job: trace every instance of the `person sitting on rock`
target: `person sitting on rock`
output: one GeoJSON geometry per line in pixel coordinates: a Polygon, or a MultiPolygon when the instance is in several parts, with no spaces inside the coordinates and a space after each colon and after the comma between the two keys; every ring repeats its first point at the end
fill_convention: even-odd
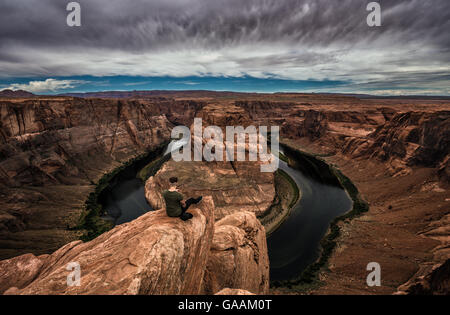
{"type": "Polygon", "coordinates": [[[166,206],[166,212],[169,217],[178,217],[185,221],[190,219],[194,216],[190,213],[187,213],[188,208],[193,204],[198,204],[202,200],[202,196],[195,198],[191,198],[185,201],[183,201],[184,198],[182,194],[178,192],[177,181],[178,183],[178,177],[173,177],[169,179],[170,183],[170,188],[162,193],[165,200],[166,206]]]}

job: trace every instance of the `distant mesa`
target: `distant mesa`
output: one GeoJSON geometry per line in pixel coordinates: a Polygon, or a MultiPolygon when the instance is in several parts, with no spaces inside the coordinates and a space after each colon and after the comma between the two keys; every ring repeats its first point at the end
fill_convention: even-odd
{"type": "Polygon", "coordinates": [[[35,94],[22,90],[14,90],[6,89],[2,91],[0,91],[0,97],[13,98],[21,98],[32,97],[36,96],[35,94]]]}

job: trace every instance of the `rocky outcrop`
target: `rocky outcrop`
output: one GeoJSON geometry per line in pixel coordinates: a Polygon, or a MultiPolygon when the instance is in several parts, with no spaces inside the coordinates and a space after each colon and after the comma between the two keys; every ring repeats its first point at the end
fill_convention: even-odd
{"type": "Polygon", "coordinates": [[[86,99],[55,97],[39,97],[28,99],[0,99],[0,258],[7,258],[30,252],[37,254],[49,253],[78,237],[74,231],[68,231],[67,227],[76,225],[84,203],[88,195],[94,188],[94,184],[106,173],[111,171],[131,159],[156,148],[170,139],[170,129],[172,125],[161,112],[159,107],[149,102],[125,100],[86,99]]]}
{"type": "Polygon", "coordinates": [[[441,182],[446,183],[447,183],[448,186],[450,186],[450,156],[447,156],[443,161],[439,167],[439,171],[438,172],[441,182]]]}
{"type": "Polygon", "coordinates": [[[24,254],[26,255],[19,256],[9,260],[0,261],[0,294],[2,294],[9,289],[13,287],[18,288],[23,288],[30,284],[37,276],[41,270],[43,266],[46,256],[37,257],[32,254],[24,254]]]}
{"type": "Polygon", "coordinates": [[[434,113],[410,112],[398,114],[384,125],[379,127],[374,133],[368,135],[367,139],[361,138],[349,138],[344,146],[343,152],[353,157],[358,157],[375,158],[388,164],[390,172],[394,175],[400,175],[408,173],[413,166],[430,167],[436,168],[441,167],[442,169],[443,179],[447,178],[445,170],[446,168],[446,161],[450,153],[450,112],[446,111],[442,111],[434,113]]]}
{"type": "Polygon", "coordinates": [[[427,227],[420,235],[439,241],[441,243],[432,250],[433,256],[433,261],[424,263],[420,265],[419,269],[416,273],[409,281],[398,288],[397,294],[424,295],[450,295],[450,213],[442,217],[438,220],[430,222],[427,227]]]}
{"type": "Polygon", "coordinates": [[[234,289],[226,288],[215,294],[216,295],[256,295],[248,291],[240,289],[234,289]]]}
{"type": "Polygon", "coordinates": [[[0,293],[9,294],[43,295],[78,294],[138,294],[142,295],[153,294],[267,294],[269,287],[269,264],[265,230],[252,212],[238,212],[214,223],[214,204],[212,198],[206,196],[200,204],[191,208],[189,212],[193,214],[193,219],[185,222],[177,218],[167,217],[164,209],[154,212],[150,212],[131,222],[116,227],[110,231],[87,243],[77,241],[67,244],[52,254],[37,257],[31,254],[21,256],[0,262],[0,293]],[[79,266],[80,274],[79,285],[68,285],[68,279],[74,281],[73,274],[75,266],[79,266]]]}
{"type": "MultiPolygon", "coordinates": [[[[249,211],[259,215],[263,214],[270,206],[274,197],[274,187],[269,176],[274,174],[266,175],[261,175],[260,170],[253,167],[251,163],[247,163],[247,169],[249,177],[239,176],[231,164],[220,163],[220,165],[203,162],[179,162],[169,161],[162,167],[154,177],[148,179],[145,186],[146,197],[150,205],[155,209],[162,209],[164,202],[161,194],[164,190],[169,188],[169,177],[177,176],[181,185],[181,193],[187,198],[201,196],[211,196],[214,201],[216,210],[215,215],[217,221],[230,214],[239,211],[249,211]]],[[[242,173],[246,170],[241,167],[242,173]]]]}
{"type": "Polygon", "coordinates": [[[18,102],[0,102],[0,176],[1,182],[10,186],[64,184],[77,183],[95,180],[99,168],[104,169],[108,165],[131,158],[169,139],[169,123],[165,117],[157,112],[155,107],[124,101],[69,99],[37,99],[18,102]]]}
{"type": "MultiPolygon", "coordinates": [[[[261,165],[267,162],[259,161],[239,161],[227,162],[224,155],[224,161],[207,162],[203,161],[185,161],[177,162],[170,160],[152,177],[146,183],[146,197],[150,205],[155,209],[161,209],[164,204],[161,192],[169,187],[169,177],[178,177],[182,192],[186,198],[200,196],[212,196],[215,204],[215,218],[219,220],[230,214],[240,211],[249,211],[259,215],[263,214],[272,204],[275,194],[273,173],[261,173],[261,165]]],[[[225,126],[249,126],[251,122],[246,112],[241,108],[231,106],[209,105],[199,113],[203,123],[203,129],[209,126],[216,126],[221,127],[225,136],[225,126]]],[[[249,144],[247,143],[245,149],[248,158],[249,144]]],[[[195,132],[191,131],[192,137],[195,132]]],[[[206,141],[200,143],[204,145],[206,141]]]]}
{"type": "Polygon", "coordinates": [[[298,130],[298,137],[306,137],[312,140],[322,137],[326,132],[328,127],[328,123],[327,118],[323,113],[317,111],[312,110],[305,112],[304,120],[302,128],[298,130]]]}
{"type": "Polygon", "coordinates": [[[52,254],[39,257],[28,255],[0,262],[2,277],[0,277],[0,289],[7,294],[199,294],[202,288],[202,284],[214,232],[214,206],[211,198],[206,198],[197,207],[193,207],[190,211],[195,217],[187,223],[177,218],[168,218],[164,211],[150,212],[136,220],[116,227],[92,241],[85,243],[78,241],[68,244],[52,254]],[[67,279],[72,270],[67,266],[71,263],[78,263],[81,271],[80,286],[68,286],[67,279]]]}
{"type": "Polygon", "coordinates": [[[228,216],[217,222],[215,226],[215,232],[205,275],[204,288],[205,293],[210,294],[215,294],[223,288],[242,289],[259,294],[267,294],[269,289],[269,263],[267,249],[265,229],[252,212],[239,212],[228,216]]]}
{"type": "Polygon", "coordinates": [[[435,265],[429,265],[421,268],[412,279],[405,284],[399,287],[397,292],[394,294],[401,295],[450,295],[450,258],[447,261],[441,264],[435,265]]]}

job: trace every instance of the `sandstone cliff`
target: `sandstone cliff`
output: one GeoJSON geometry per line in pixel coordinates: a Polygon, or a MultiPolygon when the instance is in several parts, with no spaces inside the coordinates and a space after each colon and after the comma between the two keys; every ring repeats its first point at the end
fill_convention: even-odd
{"type": "Polygon", "coordinates": [[[430,264],[421,267],[412,279],[400,287],[396,294],[401,295],[450,295],[450,258],[447,261],[441,264],[434,265],[430,264]]]}
{"type": "Polygon", "coordinates": [[[11,102],[0,102],[0,117],[1,151],[0,176],[2,184],[15,187],[26,185],[70,184],[96,180],[98,169],[103,169],[114,161],[122,161],[128,159],[169,139],[169,122],[151,106],[142,106],[124,101],[68,99],[51,99],[47,100],[37,99],[17,103],[11,102]]]}
{"type": "Polygon", "coordinates": [[[276,124],[281,125],[281,137],[299,140],[301,144],[307,147],[311,146],[315,152],[330,154],[342,153],[350,158],[376,159],[386,164],[387,168],[391,175],[405,175],[411,172],[411,167],[427,167],[436,168],[440,177],[448,184],[449,173],[448,168],[448,163],[450,152],[450,114],[449,110],[431,111],[425,106],[415,105],[420,111],[411,111],[412,104],[408,106],[408,112],[403,108],[396,109],[384,106],[376,108],[370,107],[363,101],[350,98],[334,98],[334,104],[327,104],[331,101],[327,97],[319,96],[308,103],[258,102],[238,101],[235,104],[245,109],[254,120],[261,124],[276,124]],[[354,107],[359,110],[348,110],[347,102],[354,107]]]}
{"type": "Polygon", "coordinates": [[[118,226],[90,242],[84,243],[77,241],[66,245],[50,255],[35,257],[28,255],[1,262],[2,272],[0,279],[0,290],[12,294],[199,294],[214,231],[213,204],[211,198],[206,198],[199,206],[191,210],[195,217],[187,223],[177,218],[168,218],[164,211],[151,212],[132,222],[118,226]],[[74,261],[80,265],[81,277],[80,286],[67,286],[67,278],[70,272],[65,268],[74,261]]]}
{"type": "Polygon", "coordinates": [[[382,126],[378,127],[376,131],[368,135],[366,139],[362,138],[351,138],[347,139],[342,152],[353,157],[357,157],[376,158],[386,163],[392,175],[399,175],[406,174],[411,171],[411,167],[417,166],[437,168],[444,165],[450,154],[450,111],[440,111],[442,112],[430,113],[410,112],[397,114],[388,122],[382,126]]]}
{"type": "MultiPolygon", "coordinates": [[[[341,250],[331,258],[333,273],[322,276],[327,278],[327,286],[317,292],[324,293],[367,293],[367,288],[355,285],[355,268],[349,257],[356,255],[363,261],[374,256],[384,258],[383,268],[390,270],[390,280],[397,278],[392,283],[386,282],[379,292],[384,293],[394,292],[400,284],[411,278],[407,283],[399,288],[400,292],[412,294],[448,294],[448,280],[444,274],[448,272],[449,247],[448,190],[450,186],[450,116],[448,101],[404,100],[356,100],[335,98],[330,102],[327,96],[317,96],[314,100],[305,96],[305,102],[294,102],[287,106],[278,102],[235,102],[246,109],[255,120],[262,124],[277,124],[282,126],[282,136],[286,142],[307,151],[323,155],[328,162],[337,165],[356,183],[370,203],[371,211],[354,226],[353,234],[346,231],[346,236],[340,239],[341,250]],[[367,243],[364,247],[358,244],[362,236],[367,243]],[[399,245],[391,248],[386,239],[399,245]],[[386,240],[380,246],[379,238],[386,240]],[[411,253],[411,248],[415,249],[416,253],[411,253]]],[[[365,266],[360,265],[357,269],[364,270],[365,266]]]]}
{"type": "Polygon", "coordinates": [[[242,289],[259,294],[267,294],[269,286],[269,264],[265,229],[257,219],[253,213],[247,212],[239,212],[228,216],[215,223],[215,232],[205,275],[204,291],[209,294],[213,294],[224,288],[242,289]]]}
{"type": "Polygon", "coordinates": [[[67,230],[67,226],[75,224],[80,216],[83,204],[94,185],[104,174],[119,166],[124,162],[152,149],[169,140],[171,124],[154,104],[134,101],[50,97],[46,98],[0,100],[0,258],[6,258],[29,252],[37,254],[48,253],[78,237],[72,232],[67,230]]]}
{"type": "MultiPolygon", "coordinates": [[[[168,218],[164,210],[148,213],[133,221],[116,227],[92,241],[85,243],[78,241],[67,244],[50,255],[35,256],[31,254],[24,255],[0,262],[0,294],[110,294],[187,294],[216,293],[226,288],[247,290],[259,294],[267,294],[269,286],[269,274],[267,248],[264,228],[252,213],[242,212],[229,216],[214,224],[214,204],[211,197],[207,197],[198,205],[188,210],[194,215],[193,219],[185,222],[177,218],[168,218]],[[70,263],[80,264],[80,286],[69,286],[66,279],[74,280],[71,275],[70,263]]],[[[240,290],[232,294],[243,294],[240,290]]]]}
{"type": "Polygon", "coordinates": [[[217,295],[254,295],[254,294],[248,291],[240,289],[234,289],[226,288],[222,290],[219,292],[215,294],[217,295]]]}
{"type": "MultiPolygon", "coordinates": [[[[159,170],[157,174],[146,182],[146,198],[154,209],[160,209],[164,205],[161,192],[169,187],[169,178],[173,176],[178,177],[182,192],[186,198],[200,196],[212,196],[215,204],[215,212],[216,220],[219,220],[230,214],[240,211],[249,211],[259,215],[263,214],[272,204],[275,194],[273,173],[262,173],[260,167],[264,162],[259,160],[254,162],[246,161],[224,162],[191,162],[187,161],[177,162],[170,160],[159,170]]],[[[203,128],[214,125],[222,128],[225,135],[225,126],[249,126],[251,122],[246,112],[240,108],[231,106],[207,105],[199,114],[203,122],[203,128]]],[[[248,154],[250,144],[246,144],[245,150],[248,154]]],[[[190,134],[194,135],[192,128],[190,134]]]]}

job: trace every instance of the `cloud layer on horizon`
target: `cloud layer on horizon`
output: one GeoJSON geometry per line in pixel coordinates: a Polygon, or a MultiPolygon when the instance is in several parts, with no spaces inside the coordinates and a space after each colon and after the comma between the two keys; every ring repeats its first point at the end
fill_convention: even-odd
{"type": "Polygon", "coordinates": [[[91,75],[96,76],[128,75],[150,77],[168,76],[173,77],[206,76],[273,78],[296,80],[330,80],[351,82],[344,92],[389,91],[421,91],[430,94],[450,94],[450,2],[446,0],[421,1],[417,0],[381,0],[383,27],[369,28],[366,23],[366,5],[371,1],[351,0],[332,1],[324,0],[154,0],[150,1],[140,0],[80,0],[82,11],[82,26],[71,28],[66,25],[66,1],[42,0],[3,0],[0,4],[0,78],[34,77],[41,78],[91,75]]]}
{"type": "Polygon", "coordinates": [[[24,90],[32,93],[51,92],[55,92],[63,90],[70,89],[74,88],[82,84],[86,84],[88,81],[76,80],[61,80],[50,78],[40,81],[29,81],[29,83],[13,83],[7,86],[5,86],[2,88],[13,90],[24,90]]]}

